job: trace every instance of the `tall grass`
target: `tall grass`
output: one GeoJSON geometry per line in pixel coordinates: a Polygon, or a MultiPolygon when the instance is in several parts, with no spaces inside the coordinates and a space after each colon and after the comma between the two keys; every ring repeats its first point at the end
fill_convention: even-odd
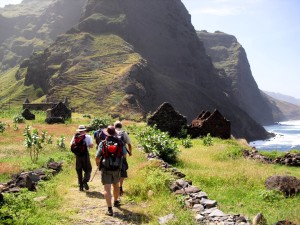
{"type": "Polygon", "coordinates": [[[265,180],[270,176],[277,174],[284,175],[292,175],[300,178],[300,169],[283,166],[263,164],[255,161],[242,158],[241,151],[246,146],[241,146],[237,141],[233,140],[224,141],[219,139],[214,138],[214,146],[204,146],[199,139],[193,140],[193,147],[189,149],[181,149],[182,152],[179,158],[178,168],[191,179],[193,183],[209,194],[210,199],[217,200],[219,206],[223,211],[227,213],[231,212],[244,214],[250,219],[254,217],[258,212],[262,212],[267,219],[269,225],[281,220],[288,219],[300,224],[299,210],[300,212],[300,195],[290,198],[284,198],[282,194],[267,191],[264,185],[265,180]]]}

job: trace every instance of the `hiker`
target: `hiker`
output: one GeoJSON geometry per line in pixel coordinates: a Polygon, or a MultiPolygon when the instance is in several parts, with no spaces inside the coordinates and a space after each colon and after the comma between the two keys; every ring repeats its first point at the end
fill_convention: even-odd
{"type": "Polygon", "coordinates": [[[87,128],[83,125],[79,125],[77,130],[70,143],[72,152],[76,155],[76,170],[78,178],[79,190],[79,191],[88,190],[89,190],[88,182],[89,182],[91,176],[92,168],[91,162],[90,160],[89,149],[93,148],[93,141],[91,136],[87,134],[86,135],[87,128]],[[84,171],[84,175],[83,177],[83,173],[84,171]]]}
{"type": "Polygon", "coordinates": [[[100,127],[99,129],[94,132],[94,137],[96,144],[96,150],[98,149],[98,145],[99,145],[101,141],[105,140],[106,136],[104,132],[103,133],[103,128],[105,127],[100,127]]]}
{"type": "Polygon", "coordinates": [[[123,164],[121,172],[120,185],[119,183],[120,189],[120,196],[124,195],[123,194],[123,186],[124,179],[128,177],[127,171],[128,169],[128,164],[126,159],[127,151],[130,157],[132,154],[132,147],[130,139],[128,133],[123,130],[122,129],[122,124],[120,121],[116,121],[114,124],[115,129],[118,137],[123,141],[125,150],[124,149],[125,154],[124,155],[123,164]],[[128,148],[126,146],[127,144],[128,148]]]}
{"type": "Polygon", "coordinates": [[[108,209],[105,215],[113,216],[111,186],[113,186],[114,207],[120,207],[120,201],[118,200],[119,194],[119,187],[120,173],[122,165],[123,157],[124,154],[123,149],[123,143],[118,138],[114,126],[110,125],[102,131],[106,134],[106,139],[99,144],[98,149],[96,153],[96,164],[101,171],[101,180],[104,187],[104,197],[105,197],[108,209]]]}

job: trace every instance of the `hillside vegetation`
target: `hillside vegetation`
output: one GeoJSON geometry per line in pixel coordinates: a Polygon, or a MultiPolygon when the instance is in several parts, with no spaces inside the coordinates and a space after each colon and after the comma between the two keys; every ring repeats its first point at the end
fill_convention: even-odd
{"type": "MultiPolygon", "coordinates": [[[[91,209],[100,207],[104,213],[105,204],[99,192],[99,185],[92,182],[90,190],[75,201],[70,201],[78,191],[74,165],[74,157],[69,150],[69,142],[78,124],[90,124],[92,120],[79,114],[73,114],[72,119],[65,124],[48,125],[43,122],[45,114],[37,112],[37,120],[33,122],[29,121],[17,124],[18,130],[13,124],[12,119],[18,111],[9,112],[2,111],[0,121],[6,124],[6,130],[0,134],[0,157],[1,171],[0,182],[7,182],[11,174],[40,167],[51,159],[57,161],[64,161],[63,172],[50,180],[42,183],[37,192],[24,191],[19,198],[12,199],[10,204],[16,204],[16,208],[10,207],[9,212],[19,225],[24,221],[30,221],[26,224],[43,224],[46,220],[48,224],[73,224],[80,221],[84,221],[89,218],[91,225],[102,219],[108,219],[99,212],[95,214],[88,210],[80,210],[79,205],[85,202],[90,202],[87,207],[91,209]],[[52,135],[53,144],[46,147],[40,154],[39,161],[33,165],[23,143],[24,139],[23,132],[27,124],[33,129],[46,130],[48,135],[52,135]],[[55,143],[61,136],[65,137],[66,149],[61,149],[55,143]],[[32,201],[34,197],[47,195],[47,200],[41,203],[32,201]],[[97,201],[90,200],[99,198],[99,207],[97,201]],[[27,199],[25,205],[21,202],[27,199]]],[[[213,137],[209,145],[205,145],[202,139],[193,139],[191,148],[184,148],[181,140],[173,139],[179,147],[178,162],[174,165],[182,172],[187,175],[186,179],[192,180],[194,185],[199,187],[208,194],[209,198],[217,201],[220,209],[226,213],[239,213],[246,216],[251,220],[258,212],[262,212],[270,225],[279,220],[287,219],[296,223],[300,223],[299,212],[299,194],[291,198],[285,198],[282,194],[264,189],[264,182],[267,177],[273,175],[290,175],[300,177],[300,169],[283,166],[263,164],[259,162],[244,159],[241,155],[241,150],[249,147],[238,140],[221,140],[213,137]]],[[[129,172],[129,177],[124,184],[125,195],[122,199],[122,204],[120,214],[125,220],[134,224],[157,224],[158,217],[164,216],[170,213],[174,213],[176,219],[168,224],[182,224],[182,220],[187,224],[195,224],[192,212],[182,208],[182,201],[171,194],[168,187],[169,182],[175,178],[169,173],[164,172],[158,167],[159,163],[154,161],[147,161],[143,152],[140,151],[140,143],[137,142],[136,135],[142,131],[145,125],[128,121],[124,121],[125,130],[129,131],[133,144],[133,156],[128,158],[130,167],[129,172]]],[[[91,154],[92,162],[95,153],[92,149],[91,154]]],[[[8,209],[2,207],[1,212],[8,209]]],[[[100,182],[97,177],[96,182],[100,182]]]]}

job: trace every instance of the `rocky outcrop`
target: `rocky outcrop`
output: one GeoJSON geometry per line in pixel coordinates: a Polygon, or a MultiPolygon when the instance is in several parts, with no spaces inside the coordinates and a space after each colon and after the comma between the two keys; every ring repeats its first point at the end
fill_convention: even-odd
{"type": "Polygon", "coordinates": [[[31,113],[29,109],[26,108],[22,113],[22,116],[27,120],[35,120],[35,115],[31,113]]]}
{"type": "Polygon", "coordinates": [[[251,150],[244,150],[243,153],[244,157],[247,158],[256,160],[261,162],[264,163],[279,164],[289,166],[300,167],[300,154],[298,153],[287,153],[283,156],[282,157],[278,157],[274,159],[269,158],[260,154],[255,148],[251,150]]]}
{"type": "Polygon", "coordinates": [[[0,194],[5,192],[10,193],[15,193],[19,192],[21,188],[26,188],[30,191],[35,191],[37,186],[38,182],[42,181],[49,180],[51,176],[58,174],[62,169],[62,162],[50,162],[47,164],[47,168],[42,168],[27,172],[23,172],[19,174],[13,175],[12,179],[6,183],[0,183],[0,194]]]}
{"type": "Polygon", "coordinates": [[[203,43],[207,53],[211,58],[214,65],[218,70],[218,74],[223,85],[223,89],[233,102],[250,115],[254,119],[261,124],[265,125],[284,120],[299,119],[300,117],[300,107],[286,102],[282,102],[271,97],[260,91],[253,77],[247,57],[245,49],[241,45],[234,36],[218,31],[211,33],[204,31],[197,31],[197,35],[203,43]]]}
{"type": "Polygon", "coordinates": [[[275,122],[273,117],[271,108],[267,105],[267,101],[263,97],[253,77],[245,50],[233,35],[226,34],[222,32],[211,33],[204,31],[197,31],[197,35],[203,43],[207,53],[211,58],[215,67],[219,70],[219,75],[224,86],[224,90],[231,99],[236,104],[258,122],[262,124],[269,124],[275,122]]]}

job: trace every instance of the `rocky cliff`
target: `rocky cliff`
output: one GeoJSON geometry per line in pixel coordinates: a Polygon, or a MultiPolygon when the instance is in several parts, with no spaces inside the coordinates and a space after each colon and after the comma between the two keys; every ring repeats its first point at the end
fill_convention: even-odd
{"type": "Polygon", "coordinates": [[[205,31],[197,31],[197,35],[203,43],[207,54],[211,57],[213,64],[218,71],[224,90],[231,100],[259,123],[265,125],[280,121],[291,119],[300,119],[300,107],[285,102],[279,101],[271,97],[260,91],[252,75],[251,69],[249,64],[245,50],[233,35],[231,35],[221,32],[210,33],[205,31]]]}
{"type": "MultiPolygon", "coordinates": [[[[180,0],[138,0],[89,0],[78,24],[64,34],[59,36],[54,43],[42,52],[32,55],[30,59],[23,62],[15,77],[28,86],[32,85],[36,88],[41,88],[50,100],[61,99],[61,96],[68,96],[72,107],[85,112],[102,113],[109,113],[120,117],[145,116],[148,112],[153,111],[163,102],[170,102],[176,110],[187,117],[190,122],[203,110],[212,111],[217,108],[232,123],[232,134],[236,137],[241,137],[251,140],[266,138],[269,134],[242,109],[228,90],[224,90],[224,80],[219,71],[215,69],[192,25],[190,16],[180,0]]],[[[66,0],[59,0],[63,2],[70,2],[66,0]]],[[[225,85],[229,89],[229,84],[225,85]]]]}

